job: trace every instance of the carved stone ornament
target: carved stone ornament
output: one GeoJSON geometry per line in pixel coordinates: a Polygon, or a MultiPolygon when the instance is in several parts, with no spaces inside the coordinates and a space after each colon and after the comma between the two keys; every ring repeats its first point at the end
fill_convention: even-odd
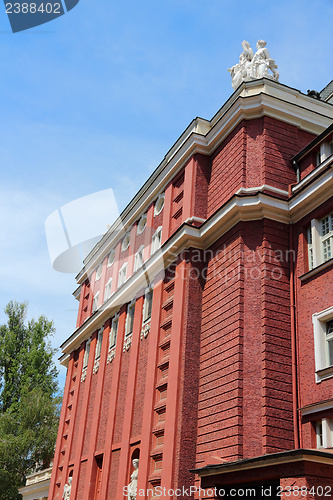
{"type": "Polygon", "coordinates": [[[247,41],[242,42],[243,51],[239,57],[239,62],[235,65],[228,69],[232,79],[232,86],[234,90],[238,88],[241,83],[245,81],[249,81],[263,78],[263,77],[272,79],[278,82],[279,78],[279,73],[277,70],[277,65],[274,60],[270,56],[269,52],[266,46],[266,41],[259,39],[256,46],[257,50],[255,54],[247,41]]]}
{"type": "Polygon", "coordinates": [[[107,359],[107,363],[111,363],[115,357],[116,348],[114,347],[110,349],[109,348],[107,359]]]}
{"type": "Polygon", "coordinates": [[[87,374],[87,368],[84,368],[82,371],[81,378],[81,382],[84,382],[86,378],[87,374]]]}
{"type": "Polygon", "coordinates": [[[132,341],[132,335],[129,335],[126,339],[125,337],[123,348],[123,352],[128,351],[131,345],[132,341]]]}
{"type": "Polygon", "coordinates": [[[69,482],[64,485],[64,489],[62,497],[65,500],[70,500],[71,490],[72,477],[70,477],[69,476],[68,481],[69,482]]]}
{"type": "Polygon", "coordinates": [[[99,358],[95,360],[94,363],[93,370],[93,374],[96,374],[98,371],[100,363],[100,359],[99,358]]]}
{"type": "Polygon", "coordinates": [[[140,338],[142,340],[147,337],[150,331],[151,321],[148,321],[142,326],[140,338]]]}

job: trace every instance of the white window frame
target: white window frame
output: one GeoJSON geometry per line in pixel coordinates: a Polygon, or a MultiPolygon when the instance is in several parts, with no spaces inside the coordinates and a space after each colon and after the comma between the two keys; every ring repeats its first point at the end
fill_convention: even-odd
{"type": "Polygon", "coordinates": [[[151,247],[151,255],[155,253],[161,246],[162,234],[162,226],[159,226],[155,232],[152,238],[151,247]]]}
{"type": "Polygon", "coordinates": [[[119,311],[114,317],[112,320],[110,332],[109,337],[109,350],[110,350],[116,346],[118,332],[119,324],[119,311]]]}
{"type": "Polygon", "coordinates": [[[144,262],[144,258],[143,254],[144,250],[144,245],[141,245],[137,252],[136,252],[134,260],[134,272],[141,268],[144,262]]]}
{"type": "Polygon", "coordinates": [[[113,264],[115,260],[115,249],[114,249],[109,253],[108,258],[107,267],[111,267],[113,264]]]}
{"type": "Polygon", "coordinates": [[[318,383],[333,376],[333,367],[329,363],[329,354],[328,341],[326,333],[326,328],[327,322],[333,320],[333,306],[318,313],[314,313],[312,316],[313,327],[314,331],[315,364],[316,374],[316,382],[318,383]]]}
{"type": "Polygon", "coordinates": [[[100,279],[102,275],[103,269],[103,263],[102,263],[97,267],[96,272],[95,281],[101,280],[100,279]]]}
{"type": "Polygon", "coordinates": [[[98,302],[99,304],[99,296],[100,292],[99,291],[97,292],[96,293],[93,298],[92,310],[92,314],[97,311],[98,307],[99,307],[98,302]]]}
{"type": "Polygon", "coordinates": [[[308,248],[309,270],[310,270],[330,260],[333,256],[333,213],[330,213],[324,217],[320,219],[313,219],[311,222],[311,226],[308,230],[307,241],[308,239],[308,248]],[[324,244],[329,242],[331,255],[325,258],[324,251],[324,244]],[[329,230],[325,235],[323,229],[323,224],[326,218],[328,220],[329,230]]]}
{"type": "Polygon", "coordinates": [[[126,319],[125,328],[125,337],[132,336],[134,323],[135,309],[136,300],[134,299],[128,304],[127,309],[126,319]]]}
{"type": "Polygon", "coordinates": [[[142,234],[146,227],[147,223],[147,215],[146,213],[142,215],[137,225],[137,235],[138,235],[142,234]]]}
{"type": "Polygon", "coordinates": [[[130,245],[130,237],[131,235],[130,231],[126,233],[122,241],[121,249],[123,253],[125,251],[128,249],[130,245]]]}
{"type": "Polygon", "coordinates": [[[123,265],[119,271],[118,276],[118,288],[124,284],[126,282],[127,278],[127,268],[128,264],[127,262],[123,264],[123,265]]]}
{"type": "Polygon", "coordinates": [[[162,211],[164,207],[165,197],[165,193],[161,193],[158,197],[155,203],[154,208],[154,217],[160,214],[162,211]]]}
{"type": "Polygon", "coordinates": [[[90,338],[86,341],[84,357],[83,362],[83,370],[86,370],[88,366],[90,350],[91,338],[90,338]]]}
{"type": "Polygon", "coordinates": [[[95,360],[96,360],[100,359],[102,347],[102,343],[103,339],[104,327],[100,328],[98,332],[96,345],[95,352],[95,360]]]}
{"type": "Polygon", "coordinates": [[[112,294],[111,289],[112,291],[112,278],[111,276],[105,286],[104,293],[104,301],[108,300],[110,298],[112,294]]]}
{"type": "Polygon", "coordinates": [[[330,418],[323,418],[323,419],[316,421],[316,427],[315,425],[316,435],[316,443],[317,449],[326,448],[331,448],[333,445],[333,420],[330,418]]]}
{"type": "Polygon", "coordinates": [[[153,285],[150,285],[145,291],[145,297],[143,307],[143,325],[146,323],[151,320],[152,309],[153,295],[153,285]],[[148,316],[149,308],[149,296],[151,296],[151,312],[150,316],[148,316]]]}

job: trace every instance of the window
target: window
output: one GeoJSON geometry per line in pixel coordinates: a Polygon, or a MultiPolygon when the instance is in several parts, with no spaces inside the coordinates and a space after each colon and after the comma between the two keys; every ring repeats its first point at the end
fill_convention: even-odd
{"type": "Polygon", "coordinates": [[[122,246],[121,248],[122,252],[128,249],[130,244],[130,232],[128,232],[124,237],[122,242],[122,246]]]}
{"type": "Polygon", "coordinates": [[[317,152],[316,159],[317,166],[326,160],[333,152],[333,141],[329,142],[324,142],[320,144],[320,150],[317,152]]]}
{"type": "Polygon", "coordinates": [[[148,288],[145,294],[145,297],[143,309],[143,321],[144,323],[150,320],[152,311],[153,291],[153,289],[152,288],[148,288]]]}
{"type": "Polygon", "coordinates": [[[137,235],[142,234],[146,226],[147,222],[147,216],[145,213],[140,219],[137,226],[137,235]]]}
{"type": "Polygon", "coordinates": [[[95,281],[97,281],[101,278],[103,269],[103,264],[100,264],[97,269],[96,274],[95,281]]]}
{"type": "Polygon", "coordinates": [[[122,267],[119,272],[118,283],[118,287],[119,287],[124,284],[126,280],[127,268],[127,263],[125,263],[122,267]]]}
{"type": "Polygon", "coordinates": [[[151,250],[151,254],[155,253],[161,246],[162,229],[161,225],[156,231],[152,238],[151,250]]]}
{"type": "Polygon", "coordinates": [[[96,343],[95,356],[95,360],[100,358],[101,354],[102,345],[103,337],[103,328],[101,328],[98,332],[97,342],[96,343]]]}
{"type": "Polygon", "coordinates": [[[311,222],[311,226],[308,230],[307,234],[308,250],[308,255],[309,269],[312,269],[329,260],[333,257],[333,214],[330,214],[322,219],[313,219],[311,222]]]}
{"type": "Polygon", "coordinates": [[[155,216],[159,215],[162,211],[164,207],[165,194],[163,192],[157,199],[155,203],[154,210],[154,216],[155,216]]]}
{"type": "Polygon", "coordinates": [[[113,249],[110,253],[108,257],[107,267],[111,267],[114,262],[115,258],[115,249],[113,249]]]}
{"type": "Polygon", "coordinates": [[[125,331],[125,335],[128,336],[132,334],[133,330],[134,319],[135,307],[135,300],[133,300],[129,305],[128,303],[127,312],[126,322],[125,331]]]}
{"type": "Polygon", "coordinates": [[[317,448],[328,448],[333,446],[333,425],[332,419],[326,418],[322,418],[324,419],[319,420],[315,423],[316,437],[316,442],[317,448]]]}
{"type": "Polygon", "coordinates": [[[94,297],[93,300],[92,310],[92,314],[98,309],[99,293],[100,292],[97,292],[94,297]]]}
{"type": "Polygon", "coordinates": [[[143,256],[144,246],[142,245],[139,249],[137,253],[135,254],[134,267],[134,272],[141,268],[143,264],[143,256]]]}
{"type": "Polygon", "coordinates": [[[108,300],[111,296],[112,280],[112,278],[110,278],[105,286],[104,301],[108,300]]]}
{"type": "Polygon", "coordinates": [[[318,313],[313,314],[314,337],[315,351],[316,381],[320,382],[325,379],[333,376],[333,306],[327,309],[318,313]]]}
{"type": "Polygon", "coordinates": [[[118,330],[119,318],[119,314],[120,313],[116,314],[112,321],[109,340],[109,349],[112,349],[116,344],[118,330]]]}
{"type": "Polygon", "coordinates": [[[89,358],[90,349],[91,339],[89,339],[86,341],[85,350],[83,364],[83,369],[87,369],[89,358]]]}

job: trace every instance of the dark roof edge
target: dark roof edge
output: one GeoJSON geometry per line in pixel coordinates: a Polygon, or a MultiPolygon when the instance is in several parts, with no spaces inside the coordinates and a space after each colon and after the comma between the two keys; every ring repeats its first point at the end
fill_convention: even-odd
{"type": "Polygon", "coordinates": [[[278,460],[282,458],[295,458],[301,460],[304,458],[304,455],[309,456],[314,456],[320,458],[327,458],[332,460],[332,466],[333,464],[333,453],[312,449],[298,449],[296,450],[291,450],[270,454],[258,456],[256,457],[238,460],[231,462],[226,462],[218,464],[207,465],[203,467],[196,469],[191,469],[190,472],[195,473],[201,475],[205,475],[204,472],[212,474],[215,470],[217,474],[220,470],[231,468],[238,465],[249,465],[254,464],[261,461],[265,462],[274,459],[278,460]]]}
{"type": "Polygon", "coordinates": [[[298,153],[291,158],[292,163],[298,162],[299,161],[307,154],[313,149],[324,139],[331,133],[333,132],[333,122],[329,127],[320,134],[314,139],[304,148],[298,153]]]}

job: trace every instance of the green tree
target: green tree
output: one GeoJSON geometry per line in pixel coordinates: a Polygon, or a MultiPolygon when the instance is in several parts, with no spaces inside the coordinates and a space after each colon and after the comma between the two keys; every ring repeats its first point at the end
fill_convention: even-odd
{"type": "Polygon", "coordinates": [[[48,466],[53,456],[60,410],[61,399],[57,394],[58,389],[57,378],[58,373],[52,359],[54,352],[50,345],[49,338],[54,332],[53,323],[42,316],[36,321],[26,322],[27,305],[23,303],[10,302],[5,309],[8,319],[7,324],[0,326],[0,500],[16,500],[22,497],[18,493],[18,487],[23,484],[27,474],[37,469],[48,466]]]}

